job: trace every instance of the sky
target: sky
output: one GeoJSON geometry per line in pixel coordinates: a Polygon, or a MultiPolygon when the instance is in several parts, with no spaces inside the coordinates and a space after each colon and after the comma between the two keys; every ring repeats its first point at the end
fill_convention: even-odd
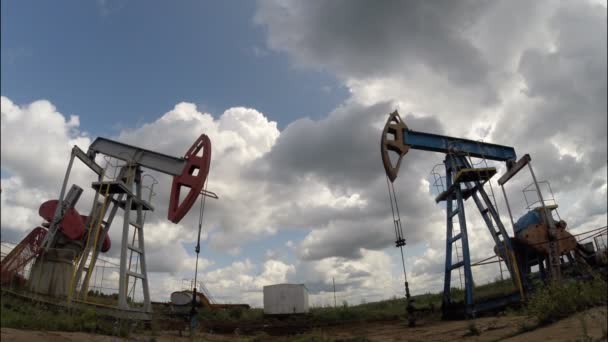
{"type": "MultiPolygon", "coordinates": [[[[356,303],[404,295],[400,253],[395,247],[391,213],[379,148],[380,134],[389,113],[397,109],[411,129],[513,146],[519,156],[529,152],[537,178],[549,181],[560,215],[573,233],[607,225],[606,1],[381,1],[205,1],[9,1],[1,1],[1,219],[2,241],[17,242],[42,221],[37,212],[40,203],[57,197],[73,145],[85,150],[99,136],[180,157],[203,132],[211,138],[213,152],[208,187],[220,197],[206,202],[198,277],[218,301],[262,305],[262,286],[285,282],[306,284],[314,306],[333,302],[333,280],[340,300],[356,303]]],[[[444,159],[440,154],[412,150],[405,157],[395,184],[406,240],[405,261],[412,292],[440,291],[442,285],[445,241],[445,207],[435,204],[432,169],[444,159]]],[[[153,301],[165,301],[184,279],[194,278],[196,228],[199,216],[196,206],[178,225],[166,220],[171,177],[148,171],[158,181],[152,202],[156,210],[146,217],[146,253],[153,301]]],[[[466,206],[472,261],[493,255],[491,237],[474,207],[466,206]]],[[[522,189],[532,181],[529,174],[519,174],[506,188],[515,216],[523,214],[526,207],[522,189]]],[[[88,212],[93,193],[88,184],[93,179],[83,166],[76,167],[70,180],[86,190],[76,209],[88,212]]],[[[476,283],[488,282],[499,276],[496,265],[474,268],[476,283]]],[[[115,262],[119,255],[120,228],[110,229],[113,247],[104,258],[115,262]]],[[[494,182],[498,206],[504,222],[509,223],[505,202],[494,182]]],[[[102,286],[117,286],[114,270],[102,286]]],[[[503,173],[505,166],[492,163],[503,173]]]]}

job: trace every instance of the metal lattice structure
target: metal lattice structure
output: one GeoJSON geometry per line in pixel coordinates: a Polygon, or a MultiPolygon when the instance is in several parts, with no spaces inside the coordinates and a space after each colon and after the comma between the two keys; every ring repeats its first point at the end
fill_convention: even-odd
{"type": "Polygon", "coordinates": [[[392,183],[396,179],[402,159],[410,149],[414,149],[446,154],[444,160],[445,176],[440,176],[435,167],[431,173],[433,177],[433,186],[442,190],[436,198],[436,203],[446,201],[446,241],[443,304],[444,316],[450,315],[450,308],[454,306],[451,290],[452,271],[457,270],[464,273],[464,313],[468,316],[474,316],[476,312],[513,300],[526,300],[526,295],[530,288],[529,276],[533,265],[538,265],[543,277],[559,283],[561,276],[560,256],[565,255],[574,262],[585,264],[584,258],[576,257],[582,249],[571,234],[565,231],[566,223],[560,219],[554,221],[552,213],[557,207],[548,182],[537,180],[531,165],[531,158],[527,154],[517,161],[514,147],[410,130],[395,110],[389,117],[382,133],[381,146],[382,161],[388,178],[392,183]],[[519,293],[511,298],[492,303],[475,303],[474,298],[467,221],[465,213],[465,203],[471,197],[494,241],[494,251],[504,262],[519,293]],[[529,212],[515,223],[504,187],[506,183],[524,167],[528,167],[533,182],[523,190],[529,212]],[[496,168],[488,166],[487,160],[506,163],[507,171],[498,181],[504,194],[508,212],[516,234],[510,237],[499,215],[493,188],[490,182],[490,194],[483,188],[497,172],[496,168]],[[546,184],[549,188],[551,198],[544,198],[540,187],[546,184]],[[528,193],[535,193],[537,200],[529,203],[528,193]],[[549,271],[547,275],[544,266],[546,260],[549,271]],[[474,163],[471,158],[479,158],[480,162],[474,163]],[[545,244],[549,245],[541,249],[537,244],[545,244]],[[452,257],[454,247],[457,261],[452,257]],[[455,229],[455,218],[460,229],[455,229]],[[553,200],[553,205],[548,204],[546,200],[553,200]],[[457,250],[459,242],[461,246],[461,253],[457,250]]]}
{"type": "Polygon", "coordinates": [[[85,154],[77,145],[73,148],[58,199],[45,202],[40,208],[40,214],[47,222],[35,229],[2,260],[2,279],[11,277],[34,259],[29,281],[30,290],[39,294],[59,298],[67,298],[67,305],[85,303],[96,304],[88,301],[90,284],[93,273],[97,277],[96,264],[100,253],[107,251],[111,245],[108,233],[117,214],[122,217],[117,305],[114,309],[144,317],[152,312],[146,261],[144,235],[145,213],[155,209],[150,203],[157,181],[153,177],[145,200],[144,169],[150,169],[173,177],[173,185],[167,218],[174,223],[179,222],[191,208],[200,194],[208,196],[213,193],[203,191],[210,165],[211,147],[209,138],[203,134],[194,143],[183,158],[174,157],[104,138],[96,138],[85,154]],[[74,208],[84,190],[75,184],[66,192],[75,159],[79,159],[95,173],[98,179],[90,184],[95,193],[90,212],[87,216],[81,215],[74,208]],[[144,304],[138,307],[134,300],[138,281],[144,304]],[[96,155],[102,155],[106,161],[105,167],[97,164],[96,155]],[[187,192],[183,199],[180,194],[185,188],[187,192]],[[110,168],[115,170],[110,177],[110,168]]]}

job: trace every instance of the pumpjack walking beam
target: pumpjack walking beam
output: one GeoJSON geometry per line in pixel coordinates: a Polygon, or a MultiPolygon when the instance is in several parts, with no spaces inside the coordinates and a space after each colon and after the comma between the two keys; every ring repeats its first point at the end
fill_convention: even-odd
{"type": "Polygon", "coordinates": [[[496,173],[496,168],[475,168],[468,162],[467,157],[481,158],[507,163],[509,178],[520,169],[521,162],[516,162],[516,154],[513,147],[410,130],[396,111],[391,113],[382,133],[381,154],[386,173],[392,183],[396,178],[401,161],[410,148],[420,150],[437,152],[446,154],[445,164],[446,172],[447,189],[437,197],[436,202],[447,201],[446,257],[444,287],[444,306],[451,305],[450,287],[452,270],[463,267],[465,275],[465,306],[467,315],[474,315],[473,296],[473,287],[464,204],[465,200],[472,196],[497,246],[497,250],[503,257],[523,299],[523,291],[519,271],[509,237],[494,205],[482,186],[496,173]],[[452,245],[460,239],[463,253],[462,260],[452,262],[452,245]],[[453,219],[457,215],[461,232],[454,234],[453,219]],[[397,157],[391,160],[391,153],[397,157]]]}
{"type": "Polygon", "coordinates": [[[391,113],[383,131],[381,145],[381,155],[385,170],[391,181],[396,179],[401,160],[410,149],[414,149],[448,154],[449,153],[464,153],[472,157],[483,158],[507,163],[508,170],[515,164],[516,158],[516,154],[513,147],[482,142],[472,140],[410,130],[400,117],[397,111],[391,113]],[[396,164],[392,164],[389,154],[391,152],[396,153],[398,157],[396,164]],[[392,135],[393,139],[389,139],[392,135]]]}
{"type": "Polygon", "coordinates": [[[104,239],[118,210],[124,209],[120,259],[119,286],[119,308],[127,310],[140,310],[129,304],[129,287],[133,288],[136,280],[141,280],[144,301],[142,311],[148,313],[152,311],[150,299],[144,241],[144,210],[154,211],[153,206],[142,198],[142,168],[148,168],[174,177],[169,206],[168,219],[176,224],[184,217],[200,194],[210,196],[211,192],[205,192],[202,188],[209,171],[211,155],[211,142],[203,133],[194,143],[183,158],[174,157],[100,137],[91,144],[86,154],[79,150],[76,156],[92,168],[101,177],[91,185],[96,191],[93,208],[90,215],[89,234],[90,238],[79,260],[70,285],[71,293],[75,291],[81,276],[85,273],[81,283],[80,298],[86,300],[90,278],[104,239]],[[125,161],[116,179],[103,179],[103,169],[95,163],[96,154],[101,154],[125,161]],[[127,253],[138,253],[135,269],[131,270],[131,261],[127,262],[127,253]],[[181,187],[187,187],[189,190],[182,202],[180,195],[181,187]],[[129,243],[129,232],[134,230],[133,243],[129,243]],[[97,204],[97,199],[101,197],[104,203],[97,204]],[[128,278],[136,278],[131,286],[128,278]],[[86,264],[90,253],[90,260],[87,268],[86,264]]]}

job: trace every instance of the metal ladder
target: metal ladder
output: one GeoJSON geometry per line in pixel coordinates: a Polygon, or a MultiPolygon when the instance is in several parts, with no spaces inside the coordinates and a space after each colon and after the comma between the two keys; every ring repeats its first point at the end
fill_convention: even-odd
{"type": "MultiPolygon", "coordinates": [[[[144,300],[143,311],[148,313],[152,312],[149,291],[145,254],[143,229],[144,225],[143,210],[153,210],[152,206],[142,199],[141,169],[137,164],[128,163],[123,165],[117,179],[94,182],[91,186],[97,190],[100,196],[104,197],[104,203],[112,203],[112,207],[104,227],[104,233],[100,236],[105,236],[119,208],[124,209],[123,222],[123,231],[121,243],[118,308],[129,310],[138,310],[130,306],[128,298],[129,290],[129,277],[140,279],[142,283],[144,300]],[[138,254],[136,265],[136,270],[132,270],[133,263],[127,261],[127,254],[134,252],[138,254]],[[129,237],[132,226],[134,230],[133,237],[137,236],[137,244],[129,243],[129,237]],[[135,210],[135,220],[130,219],[135,210]],[[135,186],[135,193],[132,192],[135,186]]],[[[95,265],[96,257],[100,250],[103,241],[98,241],[95,245],[97,251],[93,253],[82,284],[81,295],[86,299],[89,280],[95,265]]],[[[84,268],[84,262],[81,262],[81,267],[84,268]]]]}
{"type": "MultiPolygon", "coordinates": [[[[131,259],[127,266],[126,259],[127,257],[125,248],[121,251],[121,281],[119,285],[119,306],[123,308],[128,308],[127,295],[129,291],[129,277],[134,277],[133,289],[134,290],[137,279],[141,279],[144,295],[144,311],[151,312],[151,307],[149,295],[149,290],[147,278],[147,271],[145,259],[144,244],[144,235],[143,228],[145,219],[143,214],[144,206],[144,201],[134,201],[133,195],[127,195],[124,211],[125,212],[122,243],[131,253],[131,258],[133,252],[139,254],[137,259],[135,272],[131,269],[132,265],[131,259]],[[129,245],[128,240],[130,226],[134,228],[133,237],[133,242],[129,245]],[[136,217],[134,222],[130,218],[132,210],[135,210],[136,217]],[[135,239],[137,235],[137,245],[134,245],[135,239]],[[137,272],[138,267],[141,273],[137,272]]],[[[142,199],[141,170],[137,167],[135,176],[136,198],[142,199]]]]}
{"type": "Polygon", "coordinates": [[[445,162],[447,190],[438,196],[436,202],[446,200],[447,220],[446,255],[443,304],[448,307],[452,303],[450,289],[451,271],[463,267],[465,282],[465,313],[470,316],[474,316],[475,311],[473,300],[473,285],[464,206],[464,202],[467,198],[472,197],[497,247],[497,251],[503,258],[522,299],[525,295],[524,286],[525,279],[522,279],[511,241],[494,204],[484,189],[484,185],[497,171],[487,168],[475,169],[464,155],[454,154],[447,154],[445,162]],[[461,239],[462,251],[462,261],[452,262],[452,245],[461,239]],[[460,226],[460,233],[454,234],[453,219],[457,214],[460,226]],[[456,208],[453,207],[456,200],[456,208]]]}
{"type": "Polygon", "coordinates": [[[106,235],[119,208],[116,204],[123,199],[124,194],[120,194],[114,199],[114,191],[111,191],[112,183],[117,179],[122,179],[127,180],[132,177],[127,168],[122,167],[116,176],[116,171],[114,171],[114,177],[104,180],[109,165],[116,169],[117,165],[112,165],[108,159],[106,167],[98,182],[93,183],[92,187],[96,190],[92,212],[93,214],[89,219],[91,222],[84,251],[81,256],[78,262],[78,266],[72,280],[73,286],[78,287],[74,284],[75,280],[80,280],[83,270],[85,273],[84,278],[80,283],[80,299],[87,302],[88,294],[89,282],[96,265],[97,258],[100,252],[106,235]],[[103,202],[97,204],[99,196],[103,198],[103,202]],[[88,260],[89,254],[92,254],[88,266],[85,266],[88,260]],[[108,209],[110,209],[108,218],[104,221],[108,209]],[[95,236],[91,244],[91,234],[95,236]],[[94,206],[99,205],[98,211],[94,206]]]}
{"type": "Polygon", "coordinates": [[[459,183],[453,183],[453,176],[457,170],[453,161],[453,155],[446,155],[445,168],[446,166],[446,184],[447,188],[445,192],[446,202],[447,226],[445,261],[445,273],[444,282],[443,305],[445,309],[452,304],[451,291],[451,272],[456,269],[464,267],[465,289],[465,313],[469,316],[474,316],[473,297],[473,284],[466,224],[463,192],[459,183]],[[452,246],[459,240],[461,240],[462,250],[462,260],[453,263],[452,256],[452,246]],[[458,234],[454,234],[453,220],[455,216],[458,216],[460,231],[458,234]],[[454,200],[457,206],[454,209],[454,200]]]}
{"type": "MultiPolygon", "coordinates": [[[[462,247],[455,243],[454,246],[454,247],[456,254],[456,261],[458,262],[462,261],[461,258],[460,254],[462,254],[462,247]],[[460,249],[460,253],[459,251],[460,249]]],[[[464,289],[464,285],[462,276],[463,276],[462,272],[462,268],[457,268],[458,272],[458,277],[460,285],[460,290],[464,289]]]]}
{"type": "MultiPolygon", "coordinates": [[[[130,271],[132,267],[133,254],[134,252],[138,254],[137,258],[138,262],[135,263],[135,272],[137,275],[138,271],[139,261],[142,255],[141,250],[136,250],[135,243],[136,236],[139,237],[138,233],[141,229],[134,229],[130,247],[126,247],[130,250],[129,256],[129,260],[128,269],[130,271]]],[[[143,179],[147,176],[152,179],[150,186],[148,187],[142,185],[143,188],[148,188],[149,191],[148,196],[148,203],[151,203],[151,198],[155,195],[154,190],[154,185],[158,184],[155,178],[148,174],[141,177],[140,182],[143,182],[143,179]]],[[[134,300],[135,294],[136,282],[137,278],[136,277],[131,288],[128,292],[128,296],[131,296],[134,300]]],[[[143,213],[143,218],[141,218],[141,223],[140,228],[145,222],[147,212],[143,213]]],[[[141,215],[141,210],[138,210],[138,215],[141,215]]],[[[138,239],[138,247],[140,245],[138,239]]],[[[140,219],[138,216],[138,220],[140,219]]]]}

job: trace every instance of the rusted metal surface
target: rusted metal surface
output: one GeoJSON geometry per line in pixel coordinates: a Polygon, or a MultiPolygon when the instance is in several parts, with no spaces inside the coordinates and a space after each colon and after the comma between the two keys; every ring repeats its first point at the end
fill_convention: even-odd
{"type": "Polygon", "coordinates": [[[503,185],[508,181],[523,168],[531,161],[531,158],[529,154],[525,154],[524,156],[508,169],[506,173],[500,177],[498,181],[499,185],[503,185]]]}
{"type": "Polygon", "coordinates": [[[37,227],[28,234],[1,262],[0,271],[1,284],[10,283],[13,277],[17,273],[30,261],[39,254],[41,250],[40,247],[42,241],[47,234],[47,230],[41,227],[37,227]]]}
{"type": "Polygon", "coordinates": [[[400,117],[397,111],[394,111],[389,117],[382,133],[381,144],[381,155],[384,168],[387,175],[392,182],[396,179],[402,158],[409,150],[409,146],[404,144],[403,135],[404,130],[407,130],[407,127],[400,117]],[[389,153],[394,152],[399,156],[395,164],[391,161],[389,153]]]}
{"type": "MultiPolygon", "coordinates": [[[[531,225],[517,234],[516,238],[536,251],[547,256],[550,254],[550,240],[548,223],[542,222],[543,223],[531,225]]],[[[557,245],[557,251],[560,256],[577,248],[577,242],[574,236],[566,230],[566,222],[562,220],[556,223],[556,236],[554,241],[557,245]]]]}
{"type": "Polygon", "coordinates": [[[194,204],[202,190],[208,175],[211,157],[211,142],[207,135],[202,134],[194,143],[187,152],[185,156],[186,164],[181,174],[174,177],[172,186],[168,211],[168,219],[174,223],[178,223],[186,214],[194,204]],[[189,188],[189,192],[180,203],[180,194],[183,186],[189,188]],[[202,151],[202,156],[197,155],[202,151]]]}
{"type": "Polygon", "coordinates": [[[494,176],[497,172],[495,167],[488,167],[484,168],[478,167],[473,168],[464,168],[459,170],[454,177],[453,183],[464,182],[470,182],[479,181],[484,183],[494,176]]]}
{"type": "MultiPolygon", "coordinates": [[[[75,208],[68,208],[60,223],[60,231],[70,239],[73,240],[80,240],[84,236],[85,230],[85,226],[82,217],[75,208]]],[[[59,203],[59,200],[50,200],[43,203],[39,208],[39,215],[46,220],[50,222],[53,220],[54,214],[59,203]]]]}

